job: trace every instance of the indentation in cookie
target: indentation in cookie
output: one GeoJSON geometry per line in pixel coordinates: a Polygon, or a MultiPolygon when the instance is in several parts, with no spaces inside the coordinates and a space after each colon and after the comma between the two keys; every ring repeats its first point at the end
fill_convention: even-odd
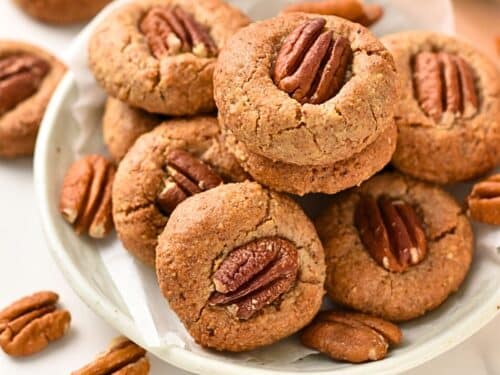
{"type": "Polygon", "coordinates": [[[14,108],[19,104],[33,95],[38,91],[45,77],[50,72],[50,67],[49,63],[39,57],[29,54],[15,54],[0,58],[0,116],[14,108]]]}
{"type": "Polygon", "coordinates": [[[179,204],[190,196],[215,187],[221,185],[223,181],[220,176],[211,169],[207,164],[191,155],[189,152],[177,149],[168,153],[166,160],[167,164],[166,166],[167,176],[165,180],[165,185],[157,198],[156,203],[160,210],[164,214],[169,215],[179,204]]]}
{"type": "Polygon", "coordinates": [[[215,57],[218,53],[218,49],[208,30],[204,26],[197,22],[193,16],[189,13],[177,6],[173,7],[155,6],[150,9],[140,23],[139,29],[146,37],[152,54],[159,59],[168,56],[174,56],[183,53],[192,53],[199,57],[215,57]]]}
{"type": "Polygon", "coordinates": [[[360,234],[361,239],[365,247],[372,257],[379,265],[392,272],[404,272],[411,266],[419,263],[424,259],[427,252],[427,240],[420,220],[411,205],[400,199],[391,199],[382,195],[377,199],[369,195],[362,195],[355,211],[355,224],[360,234]]]}
{"type": "Polygon", "coordinates": [[[450,114],[454,117],[461,117],[470,118],[476,114],[478,110],[478,98],[475,85],[473,72],[470,66],[462,57],[452,54],[444,52],[420,52],[413,58],[413,70],[414,94],[425,114],[433,119],[437,122],[441,121],[445,114],[450,114]]]}
{"type": "Polygon", "coordinates": [[[277,237],[268,237],[253,241],[234,250],[221,262],[219,267],[215,272],[212,279],[215,286],[215,291],[209,299],[210,306],[225,306],[232,315],[239,319],[244,320],[250,319],[255,314],[264,307],[276,301],[282,295],[291,289],[297,277],[299,266],[298,253],[294,244],[287,240],[277,237]]]}
{"type": "Polygon", "coordinates": [[[352,59],[353,53],[349,42],[345,37],[339,36],[335,39],[331,30],[323,31],[327,22],[322,18],[315,18],[304,23],[295,29],[285,40],[278,54],[272,74],[275,84],[282,90],[289,94],[300,103],[321,104],[335,96],[345,83],[348,69],[352,59]]]}

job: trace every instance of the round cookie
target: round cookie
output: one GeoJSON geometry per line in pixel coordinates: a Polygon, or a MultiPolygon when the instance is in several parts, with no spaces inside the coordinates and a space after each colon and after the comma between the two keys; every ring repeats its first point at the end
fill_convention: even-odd
{"type": "MultiPolygon", "coordinates": [[[[336,302],[354,309],[379,316],[392,321],[404,321],[416,318],[437,307],[459,288],[469,269],[473,254],[473,235],[470,223],[461,209],[451,196],[440,188],[397,174],[386,173],[376,176],[357,188],[337,196],[333,204],[318,218],[316,225],[325,250],[327,269],[326,287],[329,297],[336,302]],[[402,213],[401,204],[412,207],[420,225],[405,226],[398,233],[408,232],[411,238],[426,242],[426,246],[416,245],[413,239],[409,257],[403,262],[405,252],[396,252],[399,263],[395,264],[387,252],[382,260],[374,250],[373,242],[381,249],[383,229],[401,228],[397,221],[403,218],[405,223],[409,223],[402,213]],[[379,208],[389,202],[398,210],[399,219],[393,217],[385,207],[383,212],[360,210],[366,199],[374,199],[379,208]],[[371,222],[375,232],[370,243],[366,224],[362,222],[371,222]],[[378,214],[384,217],[382,224],[373,224],[378,214]]],[[[403,243],[398,234],[389,234],[390,248],[409,248],[393,244],[403,243]]]]}
{"type": "Polygon", "coordinates": [[[238,142],[229,130],[225,130],[225,144],[238,160],[240,164],[252,177],[256,181],[274,190],[299,195],[304,195],[310,193],[321,193],[332,194],[360,184],[385,167],[390,161],[396,147],[397,129],[394,125],[383,132],[375,141],[360,152],[347,159],[339,161],[331,165],[323,166],[301,166],[294,164],[274,161],[249,151],[242,142],[238,142]]]}
{"type": "MultiPolygon", "coordinates": [[[[364,27],[337,17],[289,13],[272,19],[252,24],[236,33],[220,55],[214,77],[214,95],[222,122],[232,131],[237,140],[245,144],[249,151],[273,160],[307,166],[314,165],[328,165],[348,158],[364,149],[392,125],[393,107],[396,101],[396,73],[392,57],[379,41],[364,27]],[[344,41],[344,48],[352,50],[352,62],[347,61],[345,67],[346,73],[332,82],[340,82],[336,95],[323,102],[310,104],[314,97],[297,99],[277,86],[287,79],[277,81],[272,79],[281,75],[276,66],[284,66],[282,55],[289,45],[289,40],[301,27],[313,25],[319,22],[318,32],[323,32],[316,42],[333,30],[334,41],[344,41]]],[[[299,78],[308,72],[310,59],[304,58],[303,64],[291,77],[302,83],[305,79],[299,78]]],[[[298,41],[292,51],[302,48],[298,41]]],[[[311,48],[306,56],[314,55],[311,48]]],[[[320,50],[330,51],[328,45],[320,50]]]]}
{"type": "Polygon", "coordinates": [[[393,56],[398,70],[401,90],[399,104],[396,108],[395,117],[399,130],[398,144],[393,159],[394,166],[405,173],[420,179],[443,184],[458,182],[480,176],[500,162],[500,73],[493,63],[471,46],[452,37],[430,32],[414,31],[389,35],[381,39],[393,56]]]}
{"type": "Polygon", "coordinates": [[[103,119],[103,138],[109,152],[114,160],[119,163],[137,139],[142,135],[150,131],[166,119],[161,115],[151,114],[147,112],[130,106],[112,97],[108,97],[105,108],[103,119]]]}
{"type": "Polygon", "coordinates": [[[239,352],[271,344],[298,331],[312,320],[320,308],[324,291],[323,287],[325,267],[323,251],[314,227],[299,206],[288,197],[268,190],[253,182],[227,184],[197,195],[183,202],[174,212],[159,239],[156,262],[157,275],[161,291],[196,342],[202,346],[220,350],[239,352]],[[278,251],[278,255],[269,263],[265,263],[267,252],[278,251]],[[278,286],[274,281],[258,283],[259,275],[266,280],[277,280],[278,286]],[[285,288],[278,288],[282,281],[287,284],[285,288]],[[274,274],[275,278],[266,279],[268,274],[274,274]]]}
{"type": "Polygon", "coordinates": [[[224,46],[228,38],[240,28],[249,23],[248,18],[239,11],[220,0],[143,0],[126,4],[108,17],[96,29],[89,43],[89,65],[99,83],[110,95],[131,105],[151,112],[178,116],[210,112],[216,110],[213,98],[213,73],[218,53],[224,46]],[[175,28],[180,37],[175,33],[167,31],[173,29],[166,19],[176,18],[175,28]]]}
{"type": "Polygon", "coordinates": [[[68,24],[86,21],[95,16],[102,8],[112,1],[110,0],[81,0],[77,1],[71,0],[14,0],[15,3],[24,11],[32,17],[41,21],[54,24],[68,24]]]}
{"type": "Polygon", "coordinates": [[[147,264],[154,266],[157,238],[166,224],[170,214],[177,202],[200,190],[205,190],[224,181],[242,181],[246,179],[246,174],[234,158],[225,148],[220,139],[220,131],[216,117],[197,117],[190,119],[177,119],[168,121],[138,139],[119,165],[113,186],[113,217],[118,235],[125,248],[147,264]],[[177,156],[179,150],[187,152],[189,157],[183,154],[177,156]]]}
{"type": "Polygon", "coordinates": [[[47,105],[56,87],[66,71],[66,67],[56,58],[44,50],[29,44],[11,41],[0,41],[0,157],[12,158],[32,155],[39,126],[44,114],[47,105]]]}

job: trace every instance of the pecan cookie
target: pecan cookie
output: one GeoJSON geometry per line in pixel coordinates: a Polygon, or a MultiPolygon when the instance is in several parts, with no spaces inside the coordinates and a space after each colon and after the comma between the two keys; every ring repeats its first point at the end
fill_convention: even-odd
{"type": "Polygon", "coordinates": [[[399,104],[396,108],[395,119],[399,129],[398,145],[392,161],[395,167],[408,174],[421,179],[442,184],[457,182],[473,178],[485,173],[500,162],[500,74],[493,63],[472,47],[454,38],[430,32],[414,31],[385,36],[382,40],[394,57],[398,71],[401,89],[399,104]]]}
{"type": "Polygon", "coordinates": [[[102,124],[104,141],[110,154],[115,161],[119,162],[138,138],[143,134],[149,132],[166,119],[163,116],[152,114],[137,108],[131,107],[127,104],[111,97],[108,97],[106,104],[102,124]]]}
{"type": "Polygon", "coordinates": [[[68,24],[81,22],[89,20],[94,16],[106,5],[112,1],[110,0],[80,0],[76,1],[72,0],[14,0],[15,3],[24,11],[32,17],[44,22],[55,24],[68,24]]]}
{"type": "Polygon", "coordinates": [[[220,350],[239,352],[271,344],[294,333],[309,323],[320,308],[324,291],[323,286],[325,270],[323,249],[312,224],[298,205],[288,197],[265,189],[254,181],[224,185],[197,195],[181,203],[173,213],[158,241],[156,264],[157,275],[160,287],[170,306],[177,314],[195,341],[202,346],[220,350]]]}
{"type": "Polygon", "coordinates": [[[311,193],[322,193],[333,194],[351,187],[359,185],[379,171],[390,162],[392,156],[396,146],[397,136],[397,129],[394,125],[383,132],[375,141],[360,152],[347,159],[339,161],[331,165],[319,166],[310,165],[304,166],[271,160],[249,151],[242,142],[238,142],[229,130],[225,130],[224,140],[227,147],[235,156],[246,171],[252,176],[254,180],[275,190],[300,195],[311,193]]]}
{"type": "Polygon", "coordinates": [[[493,225],[500,225],[500,174],[489,176],[489,177],[479,183],[475,184],[470,194],[467,199],[467,203],[469,215],[475,220],[493,225]]]}
{"type": "Polygon", "coordinates": [[[65,66],[51,54],[32,45],[19,42],[7,41],[0,41],[0,156],[9,158],[32,155],[39,126],[44,114],[45,109],[52,94],[66,70],[65,66]]]}
{"type": "Polygon", "coordinates": [[[141,108],[150,112],[174,115],[191,115],[215,110],[213,95],[213,73],[217,57],[229,37],[250,21],[240,11],[219,0],[138,0],[125,5],[105,19],[92,36],[89,46],[89,65],[97,80],[109,94],[133,106],[141,108]]]}
{"type": "Polygon", "coordinates": [[[418,317],[437,307],[459,288],[469,269],[473,254],[473,235],[469,221],[451,196],[439,188],[401,175],[388,173],[376,176],[359,187],[337,196],[333,204],[321,215],[316,224],[325,249],[327,268],[326,288],[329,296],[336,302],[364,312],[373,314],[392,321],[404,321],[418,317]]]}
{"type": "Polygon", "coordinates": [[[347,159],[360,152],[375,141],[382,133],[392,126],[393,109],[396,99],[396,74],[393,59],[380,42],[365,27],[334,16],[323,16],[289,13],[275,18],[253,24],[239,31],[229,42],[226,48],[221,52],[214,78],[214,93],[221,120],[240,142],[244,143],[249,151],[272,160],[305,166],[330,165],[338,161],[347,159]]]}
{"type": "Polygon", "coordinates": [[[241,181],[246,179],[246,175],[232,155],[227,151],[220,140],[220,131],[216,117],[198,117],[190,119],[177,119],[168,121],[138,139],[119,165],[113,187],[112,199],[113,203],[113,217],[118,236],[127,250],[149,265],[154,266],[157,238],[166,224],[171,213],[180,202],[192,195],[217,186],[224,181],[241,181]]]}

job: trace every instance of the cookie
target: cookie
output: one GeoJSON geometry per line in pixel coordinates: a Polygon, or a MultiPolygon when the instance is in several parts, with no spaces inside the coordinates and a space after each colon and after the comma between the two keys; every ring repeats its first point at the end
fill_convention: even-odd
{"type": "Polygon", "coordinates": [[[0,41],[0,157],[11,158],[32,155],[39,126],[44,114],[47,105],[56,87],[66,71],[64,64],[47,52],[39,48],[29,44],[11,41],[0,41]]]}
{"type": "Polygon", "coordinates": [[[93,17],[105,6],[112,1],[110,0],[81,0],[77,1],[71,0],[14,0],[15,3],[25,12],[32,17],[43,22],[54,24],[61,24],[61,25],[81,22],[89,20],[93,17]]]}
{"type": "Polygon", "coordinates": [[[130,106],[116,99],[109,97],[106,103],[102,124],[103,128],[103,138],[109,152],[114,160],[118,162],[122,159],[130,148],[139,137],[153,129],[167,118],[159,115],[151,114],[147,112],[130,106]]]}
{"type": "Polygon", "coordinates": [[[145,263],[154,266],[157,237],[162,231],[176,205],[189,196],[214,187],[225,181],[244,181],[247,176],[234,158],[225,148],[220,139],[220,131],[216,117],[198,117],[190,119],[176,119],[168,121],[138,139],[119,165],[113,186],[112,198],[113,204],[113,217],[118,235],[125,248],[145,263]]]}
{"type": "Polygon", "coordinates": [[[249,19],[238,10],[219,0],[198,1],[194,0],[139,0],[125,5],[105,19],[94,32],[89,43],[89,65],[99,83],[110,95],[131,105],[155,113],[174,115],[190,115],[215,111],[213,96],[213,72],[219,51],[225,46],[227,39],[239,29],[249,23],[249,19]]]}
{"type": "Polygon", "coordinates": [[[235,156],[244,169],[251,175],[254,180],[274,190],[299,195],[304,195],[310,193],[323,193],[332,194],[360,184],[382,169],[389,163],[396,147],[397,133],[396,125],[394,125],[386,130],[372,143],[359,153],[347,159],[339,161],[331,165],[321,166],[303,166],[282,162],[274,161],[249,151],[242,142],[238,142],[230,131],[226,131],[224,139],[227,147],[235,156]]]}
{"type": "Polygon", "coordinates": [[[452,37],[431,32],[413,31],[393,34],[381,39],[394,57],[399,75],[400,87],[400,97],[399,104],[396,108],[395,119],[399,129],[398,145],[393,158],[394,166],[405,173],[420,179],[443,184],[452,183],[477,177],[487,172],[500,162],[500,72],[489,60],[473,47],[452,37]]]}
{"type": "Polygon", "coordinates": [[[493,225],[500,225],[500,174],[496,174],[488,177],[486,179],[475,184],[467,199],[468,212],[471,218],[481,222],[493,225]]]}
{"type": "Polygon", "coordinates": [[[364,27],[334,16],[323,16],[289,13],[272,19],[252,24],[234,35],[220,55],[214,77],[214,95],[222,122],[249,151],[272,160],[307,166],[330,165],[338,161],[347,159],[360,152],[373,142],[392,125],[393,107],[396,100],[396,73],[392,57],[379,41],[364,27]]]}
{"type": "Polygon", "coordinates": [[[324,254],[314,227],[299,206],[288,197],[265,189],[255,182],[224,185],[189,198],[177,207],[159,238],[157,250],[156,269],[161,291],[188,331],[197,343],[205,347],[226,351],[239,352],[271,344],[298,331],[313,319],[320,307],[324,293],[323,285],[325,273],[324,254]]]}
{"type": "Polygon", "coordinates": [[[327,268],[326,287],[329,297],[335,302],[363,312],[376,315],[391,321],[404,321],[416,318],[439,306],[460,287],[470,267],[473,254],[473,235],[470,223],[461,209],[450,195],[438,187],[397,174],[386,173],[376,176],[357,188],[338,195],[331,206],[318,218],[316,225],[325,250],[327,268]]]}

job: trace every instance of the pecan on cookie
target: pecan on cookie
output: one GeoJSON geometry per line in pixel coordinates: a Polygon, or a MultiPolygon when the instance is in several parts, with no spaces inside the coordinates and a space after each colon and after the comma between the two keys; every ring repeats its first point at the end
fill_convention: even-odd
{"type": "Polygon", "coordinates": [[[116,170],[114,165],[102,156],[98,155],[89,155],[73,163],[66,173],[61,190],[60,197],[59,209],[65,220],[74,226],[75,232],[79,235],[87,232],[92,238],[102,238],[108,235],[111,231],[113,227],[111,192],[116,170]]]}
{"type": "Polygon", "coordinates": [[[304,330],[301,335],[301,342],[306,346],[317,350],[336,360],[357,363],[380,360],[386,357],[389,347],[400,344],[402,340],[402,332],[396,325],[379,318],[364,314],[335,311],[326,311],[320,313],[313,323],[304,330]]]}
{"type": "Polygon", "coordinates": [[[42,350],[52,341],[60,339],[68,330],[71,318],[70,313],[66,310],[62,310],[57,307],[58,295],[52,292],[44,291],[23,298],[13,303],[8,307],[0,311],[0,346],[5,353],[14,356],[27,356],[38,352],[42,350]]]}
{"type": "Polygon", "coordinates": [[[220,129],[216,117],[196,117],[194,118],[169,120],[139,138],[119,165],[113,189],[113,217],[119,237],[127,250],[148,264],[153,266],[155,261],[155,251],[158,236],[162,231],[169,217],[179,203],[193,195],[220,185],[224,181],[241,181],[246,179],[247,175],[221,142],[220,129]]]}
{"type": "Polygon", "coordinates": [[[395,65],[392,57],[379,41],[364,27],[337,17],[312,15],[301,13],[286,13],[278,17],[249,25],[235,34],[220,54],[214,78],[214,93],[221,123],[251,152],[273,161],[308,167],[325,167],[350,158],[364,150],[385,132],[394,127],[393,117],[397,94],[395,65]]]}
{"type": "Polygon", "coordinates": [[[204,347],[235,352],[244,351],[271,344],[296,332],[310,322],[320,307],[323,295],[324,267],[323,250],[313,226],[300,207],[289,198],[266,189],[253,181],[223,185],[199,194],[181,203],[172,214],[163,232],[159,237],[156,255],[156,269],[160,287],[171,308],[175,311],[195,341],[204,347]]]}
{"type": "Polygon", "coordinates": [[[470,194],[467,199],[468,211],[472,219],[482,222],[494,225],[500,225],[500,173],[489,177],[479,183],[475,184],[470,194]]]}
{"type": "Polygon", "coordinates": [[[50,54],[34,46],[18,42],[0,41],[0,157],[11,157],[27,156],[33,153],[38,128],[44,114],[45,109],[52,94],[66,70],[63,64],[50,54]]]}
{"type": "Polygon", "coordinates": [[[76,1],[72,0],[13,0],[17,5],[30,16],[40,21],[58,25],[63,25],[87,21],[93,17],[112,0],[80,0],[76,1]]]}
{"type": "Polygon", "coordinates": [[[470,223],[460,207],[449,194],[435,186],[397,174],[386,173],[374,177],[357,188],[338,195],[316,222],[317,228],[325,249],[327,268],[326,290],[330,298],[339,304],[392,321],[404,321],[418,317],[436,308],[460,287],[469,270],[473,253],[473,235],[470,223]]]}
{"type": "Polygon", "coordinates": [[[436,183],[445,184],[467,180],[484,174],[500,162],[500,72],[484,55],[473,47],[455,38],[431,32],[414,31],[394,34],[383,37],[382,41],[393,55],[398,69],[400,92],[399,104],[396,108],[395,117],[399,132],[397,147],[392,162],[396,168],[414,177],[436,183]]]}
{"type": "Polygon", "coordinates": [[[212,112],[216,109],[213,97],[213,73],[219,52],[225,45],[230,36],[251,21],[238,10],[221,0],[199,1],[195,0],[136,0],[125,5],[105,19],[97,28],[91,38],[89,46],[89,65],[97,80],[111,96],[149,112],[178,116],[212,112]]]}

